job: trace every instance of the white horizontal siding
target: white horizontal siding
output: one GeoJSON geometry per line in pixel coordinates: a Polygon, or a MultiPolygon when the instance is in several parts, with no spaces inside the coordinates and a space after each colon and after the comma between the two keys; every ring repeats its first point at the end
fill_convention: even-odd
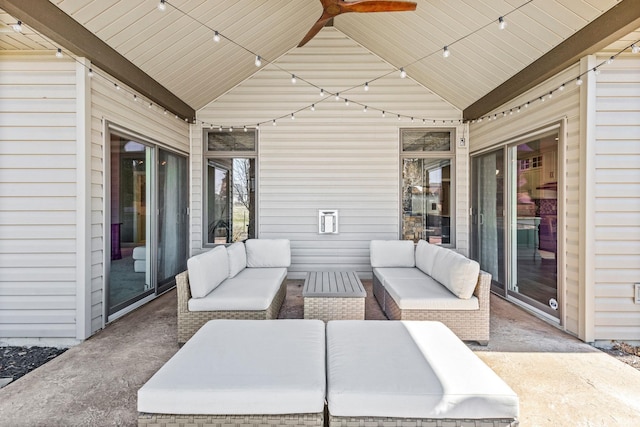
{"type": "MultiPolygon", "coordinates": [[[[317,36],[321,42],[307,45],[304,50],[293,50],[275,63],[301,75],[331,93],[339,92],[352,102],[348,106],[331,98],[321,102],[318,90],[302,82],[291,84],[290,77],[275,66],[267,66],[251,78],[199,111],[197,115],[200,122],[230,126],[251,125],[282,116],[277,125],[265,124],[259,127],[258,184],[258,232],[260,238],[290,238],[292,249],[291,277],[301,277],[304,272],[314,270],[355,270],[363,276],[370,276],[369,243],[371,239],[398,239],[400,228],[400,183],[399,128],[423,127],[422,121],[413,123],[407,117],[400,121],[389,113],[383,119],[380,111],[370,110],[364,114],[362,105],[408,116],[439,119],[437,126],[452,127],[450,120],[459,120],[461,112],[409,78],[401,79],[395,75],[371,83],[369,91],[347,89],[368,76],[374,77],[393,70],[390,66],[337,31],[323,31],[317,36]],[[339,209],[339,235],[318,235],[318,209],[339,209]],[[317,111],[297,111],[295,120],[290,120],[289,113],[313,104],[317,111]]],[[[460,150],[457,181],[463,200],[456,200],[456,207],[466,209],[467,185],[466,150],[460,150]]],[[[457,233],[463,245],[467,245],[467,215],[458,218],[457,233]]],[[[202,160],[194,158],[194,186],[202,187],[202,160]]],[[[201,222],[192,228],[192,251],[199,251],[201,222]]],[[[202,149],[199,126],[192,137],[194,153],[198,157],[202,149]]],[[[193,206],[193,218],[202,218],[202,203],[193,206]]],[[[194,188],[194,200],[201,197],[194,188]]]]}
{"type": "Polygon", "coordinates": [[[19,339],[43,338],[60,339],[74,339],[76,335],[76,236],[75,221],[77,197],[76,192],[75,124],[76,110],[75,62],[31,54],[1,52],[0,60],[0,338],[19,339]]]}
{"type": "MultiPolygon", "coordinates": [[[[579,247],[580,231],[579,225],[580,213],[580,107],[579,88],[574,84],[568,84],[563,92],[555,92],[553,98],[547,99],[544,103],[536,101],[527,108],[522,108],[520,113],[515,113],[493,120],[486,120],[470,125],[470,147],[472,152],[488,148],[565,119],[567,124],[564,147],[559,147],[559,152],[564,148],[565,158],[558,175],[564,173],[565,186],[564,191],[565,197],[564,230],[558,229],[559,249],[561,244],[560,239],[564,236],[565,252],[558,257],[564,260],[564,277],[558,276],[558,286],[563,306],[564,328],[575,335],[579,334],[580,300],[581,287],[580,282],[579,247]]],[[[506,111],[547,94],[565,82],[574,80],[579,73],[579,66],[575,65],[498,109],[498,113],[506,111]]]]}
{"type": "MultiPolygon", "coordinates": [[[[634,304],[634,283],[640,283],[640,59],[635,55],[624,54],[619,56],[613,63],[601,68],[601,73],[597,76],[596,105],[595,186],[594,202],[595,210],[595,340],[640,340],[640,304],[634,304]]],[[[608,57],[602,57],[597,60],[598,64],[608,57]]]]}
{"type": "Polygon", "coordinates": [[[89,167],[91,171],[91,221],[90,225],[91,239],[91,277],[91,329],[93,333],[106,323],[104,299],[105,285],[105,256],[104,252],[106,245],[104,233],[105,223],[108,219],[108,214],[105,210],[105,195],[110,193],[104,188],[105,184],[104,158],[106,137],[103,133],[106,121],[141,135],[164,146],[187,153],[189,152],[189,125],[169,114],[163,114],[162,107],[154,106],[149,108],[148,103],[134,100],[133,91],[119,82],[121,90],[116,90],[114,86],[116,80],[99,69],[94,67],[94,73],[98,74],[91,79],[91,158],[89,167]]]}

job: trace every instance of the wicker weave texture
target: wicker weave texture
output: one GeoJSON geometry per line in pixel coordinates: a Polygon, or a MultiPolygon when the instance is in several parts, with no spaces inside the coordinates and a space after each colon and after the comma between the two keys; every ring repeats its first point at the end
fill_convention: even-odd
{"type": "Polygon", "coordinates": [[[328,425],[331,427],[464,427],[515,427],[519,425],[519,421],[511,419],[427,419],[405,418],[369,417],[337,417],[329,414],[329,421],[328,425]]]}
{"type": "MultiPolygon", "coordinates": [[[[491,274],[481,271],[479,275],[477,284],[473,294],[479,299],[479,310],[403,310],[399,308],[394,299],[390,296],[386,290],[383,299],[384,303],[383,310],[390,320],[422,320],[439,321],[443,323],[453,331],[461,340],[470,341],[476,341],[482,345],[487,345],[490,337],[490,309],[489,311],[491,274]]],[[[375,279],[374,277],[374,294],[375,292],[375,279]]]]}
{"type": "Polygon", "coordinates": [[[255,320],[276,319],[286,296],[286,278],[282,283],[271,304],[266,310],[258,311],[188,311],[188,302],[191,296],[188,279],[188,272],[186,271],[176,275],[177,298],[178,332],[178,343],[183,344],[209,320],[218,319],[240,319],[255,320]]]}
{"type": "Polygon", "coordinates": [[[324,413],[304,414],[264,415],[188,415],[156,414],[140,413],[138,419],[138,426],[141,427],[278,427],[282,426],[321,427],[324,425],[324,413]]]}
{"type": "Polygon", "coordinates": [[[304,319],[319,319],[327,322],[330,320],[364,320],[365,310],[365,298],[350,298],[330,297],[326,298],[318,297],[304,297],[304,319]]]}

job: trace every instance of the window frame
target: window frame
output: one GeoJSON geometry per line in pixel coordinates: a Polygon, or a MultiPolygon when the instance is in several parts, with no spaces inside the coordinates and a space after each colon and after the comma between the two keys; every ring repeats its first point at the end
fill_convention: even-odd
{"type": "MultiPolygon", "coordinates": [[[[209,190],[208,185],[209,161],[216,163],[216,159],[245,159],[254,160],[255,168],[255,176],[253,185],[255,202],[253,207],[255,216],[254,227],[254,239],[259,235],[258,206],[258,183],[259,179],[258,152],[259,128],[248,128],[247,132],[253,132],[255,143],[254,150],[240,151],[217,151],[209,150],[208,143],[208,135],[211,133],[219,133],[220,131],[214,128],[202,128],[203,141],[202,148],[203,152],[202,169],[202,222],[201,227],[203,248],[210,248],[222,245],[230,245],[231,243],[219,244],[208,242],[208,219],[210,214],[208,210],[208,206],[209,190]]],[[[234,132],[243,133],[243,128],[234,132]]],[[[229,133],[227,130],[222,133],[229,133]]]]}
{"type": "MultiPolygon", "coordinates": [[[[404,240],[404,220],[403,197],[404,179],[403,172],[405,159],[432,159],[449,160],[450,164],[450,173],[449,180],[450,184],[449,193],[449,243],[439,243],[441,247],[456,248],[456,178],[456,135],[457,129],[454,127],[426,127],[424,128],[403,128],[399,129],[399,233],[399,239],[404,240]],[[446,151],[403,151],[403,135],[408,131],[441,132],[449,132],[451,136],[450,139],[450,149],[446,151]]],[[[424,235],[418,240],[424,240],[424,235]]]]}

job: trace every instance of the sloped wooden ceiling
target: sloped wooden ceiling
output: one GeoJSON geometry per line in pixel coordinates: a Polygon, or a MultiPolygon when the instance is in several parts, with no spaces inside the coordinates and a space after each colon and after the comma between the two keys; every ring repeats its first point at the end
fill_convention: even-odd
{"type": "MultiPolygon", "coordinates": [[[[77,55],[84,55],[126,83],[153,100],[165,90],[177,98],[173,103],[186,113],[200,108],[229,90],[259,70],[253,63],[255,52],[264,57],[263,66],[292,50],[321,14],[322,8],[318,0],[167,0],[167,9],[161,13],[157,8],[158,0],[0,0],[0,7],[77,55]],[[44,10],[67,21],[55,28],[49,18],[34,19],[44,10]],[[218,30],[232,41],[212,42],[213,30],[218,30]],[[53,14],[51,7],[63,12],[53,14]],[[77,29],[78,24],[87,31],[77,29]]],[[[609,43],[615,38],[640,27],[640,0],[449,0],[419,0],[416,12],[344,14],[333,20],[336,28],[396,68],[406,66],[409,76],[458,108],[465,110],[465,117],[470,118],[490,110],[546,76],[609,43]],[[504,15],[509,25],[502,31],[497,28],[497,17],[504,15]],[[452,56],[444,60],[440,51],[444,45],[450,46],[452,56]]],[[[10,43],[0,44],[0,48],[10,48],[10,43]]]]}

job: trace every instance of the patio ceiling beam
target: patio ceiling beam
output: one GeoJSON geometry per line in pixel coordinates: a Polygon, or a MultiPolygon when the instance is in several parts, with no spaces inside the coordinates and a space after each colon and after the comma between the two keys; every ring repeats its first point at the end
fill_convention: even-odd
{"type": "Polygon", "coordinates": [[[93,64],[155,103],[178,115],[191,121],[195,116],[195,110],[108,45],[95,35],[48,0],[0,0],[0,8],[17,19],[49,38],[61,47],[79,56],[88,58],[93,64]]]}
{"type": "Polygon", "coordinates": [[[597,52],[626,35],[640,28],[640,0],[622,0],[609,10],[516,74],[463,110],[463,116],[465,120],[471,120],[482,116],[534,87],[579,61],[583,57],[597,52]]]}

